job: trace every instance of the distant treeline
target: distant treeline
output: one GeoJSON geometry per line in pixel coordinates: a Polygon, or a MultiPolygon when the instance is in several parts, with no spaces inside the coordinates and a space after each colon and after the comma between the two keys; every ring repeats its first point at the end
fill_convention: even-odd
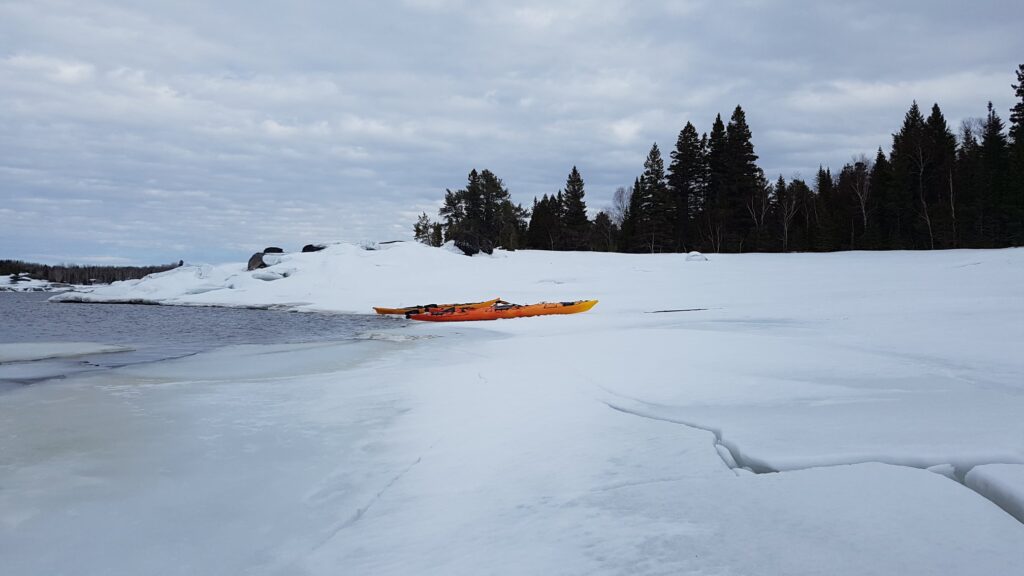
{"type": "Polygon", "coordinates": [[[470,172],[466,188],[447,192],[437,222],[424,213],[413,228],[417,240],[437,246],[450,239],[462,244],[486,247],[637,252],[670,252],[696,250],[715,252],[780,251],[815,251],[1024,246],[1024,63],[1017,69],[1016,102],[1010,111],[1008,131],[990,102],[985,117],[964,120],[954,134],[936,103],[926,117],[914,101],[886,153],[880,146],[871,156],[860,154],[835,173],[821,166],[809,182],[797,177],[768,180],[758,164],[744,110],[737,105],[726,125],[718,115],[709,133],[701,133],[688,121],[679,134],[667,169],[656,142],[649,151],[642,175],[615,192],[612,207],[588,219],[582,175],[573,167],[562,190],[536,199],[530,209],[512,203],[503,181],[488,170],[470,172]]]}
{"type": "Polygon", "coordinates": [[[30,278],[58,283],[85,285],[92,284],[104,284],[124,280],[141,278],[149,274],[166,271],[182,265],[181,261],[175,264],[152,266],[98,266],[76,265],[58,265],[52,266],[25,262],[17,260],[0,260],[0,276],[27,273],[30,278]]]}

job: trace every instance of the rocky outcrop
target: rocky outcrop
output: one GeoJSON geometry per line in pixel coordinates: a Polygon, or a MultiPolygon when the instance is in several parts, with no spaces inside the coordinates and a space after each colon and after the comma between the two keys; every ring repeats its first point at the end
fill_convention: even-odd
{"type": "Polygon", "coordinates": [[[317,252],[322,250],[326,248],[326,245],[316,244],[308,244],[302,247],[301,252],[305,253],[308,252],[317,252]]]}
{"type": "Polygon", "coordinates": [[[262,268],[266,268],[267,264],[263,260],[263,253],[259,252],[252,255],[248,261],[247,270],[250,271],[262,268]]]}
{"type": "Polygon", "coordinates": [[[276,247],[268,247],[263,250],[264,255],[265,254],[271,254],[275,253],[279,254],[284,252],[282,248],[276,247]]]}
{"type": "Polygon", "coordinates": [[[461,250],[465,254],[469,256],[482,252],[486,254],[492,254],[494,247],[490,240],[469,234],[458,234],[454,239],[455,246],[461,250]]]}

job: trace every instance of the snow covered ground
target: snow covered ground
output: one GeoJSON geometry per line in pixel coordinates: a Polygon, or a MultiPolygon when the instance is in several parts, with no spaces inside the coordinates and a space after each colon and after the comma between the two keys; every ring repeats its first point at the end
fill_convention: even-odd
{"type": "Polygon", "coordinates": [[[72,286],[65,284],[57,284],[42,280],[30,279],[27,274],[19,274],[17,275],[0,275],[0,292],[5,291],[25,292],[42,291],[61,291],[73,289],[72,286]]]}
{"type": "Polygon", "coordinates": [[[279,263],[255,275],[240,265],[184,267],[143,279],[56,296],[55,300],[142,301],[170,304],[290,307],[303,310],[367,312],[369,307],[501,298],[518,302],[598,298],[598,306],[586,314],[469,324],[415,324],[337,344],[229,347],[196,356],[33,385],[0,395],[0,560],[16,574],[411,574],[850,574],[1019,573],[1024,563],[1024,526],[1019,521],[1024,451],[1024,250],[708,256],[708,262],[675,255],[515,252],[469,258],[407,242],[372,251],[338,244],[318,253],[284,255],[279,263]]]}

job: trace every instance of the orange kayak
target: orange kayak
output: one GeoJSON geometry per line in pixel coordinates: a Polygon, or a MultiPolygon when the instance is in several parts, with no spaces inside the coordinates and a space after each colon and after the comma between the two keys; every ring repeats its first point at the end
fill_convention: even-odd
{"type": "Polygon", "coordinates": [[[484,308],[496,305],[501,301],[499,297],[488,301],[473,303],[449,304],[433,304],[396,308],[374,307],[376,314],[384,314],[405,315],[423,313],[433,310],[454,308],[457,309],[463,309],[484,308]]]}
{"type": "Polygon", "coordinates": [[[491,306],[471,309],[465,308],[452,308],[438,309],[408,315],[407,317],[415,320],[439,322],[462,321],[476,321],[549,315],[578,313],[587,311],[597,304],[597,299],[572,302],[556,302],[552,303],[544,302],[530,305],[496,304],[491,306]]]}

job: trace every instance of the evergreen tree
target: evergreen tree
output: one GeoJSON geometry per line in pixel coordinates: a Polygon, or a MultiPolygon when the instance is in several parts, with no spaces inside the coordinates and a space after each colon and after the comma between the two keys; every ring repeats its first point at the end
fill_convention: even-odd
{"type": "Polygon", "coordinates": [[[932,224],[936,242],[939,247],[951,247],[957,245],[957,241],[953,221],[956,209],[955,203],[956,199],[955,182],[953,176],[956,152],[956,138],[948,126],[938,104],[934,104],[930,114],[925,124],[925,143],[928,148],[927,156],[929,160],[924,185],[924,193],[921,199],[922,211],[928,214],[927,221],[932,224]]]}
{"type": "Polygon", "coordinates": [[[641,178],[643,194],[642,199],[642,210],[646,216],[645,221],[646,227],[644,240],[650,252],[659,252],[674,251],[675,205],[669,190],[665,176],[664,163],[659,148],[655,142],[650,150],[644,165],[644,172],[641,178]]]}
{"type": "Polygon", "coordinates": [[[1009,136],[1012,143],[1019,149],[1024,145],[1024,64],[1020,64],[1016,72],[1017,80],[1017,84],[1012,85],[1015,91],[1015,96],[1019,99],[1012,108],[1009,119],[1011,126],[1009,132],[1009,136]]]}
{"type": "Polygon", "coordinates": [[[728,211],[727,229],[727,242],[731,250],[742,251],[745,242],[752,239],[756,248],[757,236],[761,230],[765,206],[761,199],[765,186],[763,174],[756,164],[757,156],[754,152],[751,132],[747,124],[744,110],[737,105],[726,128],[726,207],[728,211]]]}
{"type": "Polygon", "coordinates": [[[425,212],[418,217],[417,221],[414,225],[414,236],[415,240],[424,244],[432,245],[432,234],[433,224],[425,212]]]}
{"type": "Polygon", "coordinates": [[[719,113],[714,121],[707,145],[707,156],[708,178],[702,216],[701,232],[703,249],[718,252],[723,250],[729,211],[726,199],[729,180],[729,163],[727,155],[727,138],[725,126],[719,113]]]}
{"type": "Polygon", "coordinates": [[[679,133],[675,149],[671,154],[672,161],[669,168],[668,183],[674,202],[675,219],[674,234],[677,247],[683,250],[696,242],[697,236],[692,229],[694,222],[701,207],[707,179],[706,135],[703,140],[699,137],[696,128],[688,121],[685,126],[679,133]]]}
{"type": "Polygon", "coordinates": [[[891,227],[891,223],[885,219],[887,214],[884,207],[892,194],[893,181],[891,164],[883,150],[879,146],[870,172],[869,185],[875,215],[872,224],[868,226],[866,248],[877,249],[885,248],[891,227]]]}
{"type": "Polygon", "coordinates": [[[978,210],[980,203],[979,197],[982,187],[982,161],[981,146],[977,138],[983,133],[983,122],[979,117],[962,121],[959,136],[955,168],[955,179],[954,190],[957,195],[954,205],[956,211],[953,215],[954,236],[962,245],[972,247],[984,245],[979,235],[978,210]]]}
{"type": "Polygon", "coordinates": [[[1018,100],[1011,109],[1009,134],[1010,140],[1010,167],[1011,173],[1010,180],[1011,184],[1007,191],[1010,196],[1007,203],[1008,215],[1008,224],[1006,232],[1008,243],[1015,246],[1024,245],[1024,64],[1020,64],[1016,72],[1017,84],[1012,85],[1018,100]]]}
{"type": "Polygon", "coordinates": [[[570,250],[584,250],[589,248],[590,244],[589,229],[590,223],[587,216],[585,200],[584,182],[575,165],[567,178],[563,196],[563,203],[562,226],[564,231],[563,248],[570,250]]]}
{"type": "Polygon", "coordinates": [[[645,252],[645,236],[648,225],[649,216],[646,211],[644,199],[643,181],[638,177],[628,192],[629,201],[627,210],[624,216],[621,232],[622,249],[626,252],[645,252]]]}
{"type": "Polygon", "coordinates": [[[439,247],[443,244],[443,228],[440,222],[434,222],[431,226],[430,246],[439,247]]]}
{"type": "Polygon", "coordinates": [[[561,235],[561,228],[559,200],[556,196],[549,196],[545,194],[539,201],[535,198],[529,221],[527,236],[527,246],[534,249],[549,250],[555,250],[559,246],[561,235]]]}
{"type": "Polygon", "coordinates": [[[978,201],[978,232],[984,246],[1002,247],[1008,244],[1003,234],[1006,227],[1009,195],[1007,192],[1009,176],[1009,146],[1004,130],[1004,124],[989,101],[981,145],[981,184],[978,201]]]}
{"type": "Polygon", "coordinates": [[[607,212],[601,211],[596,216],[590,228],[590,235],[591,249],[595,251],[612,251],[616,249],[615,240],[617,233],[616,228],[611,218],[607,212]]]}
{"type": "Polygon", "coordinates": [[[525,247],[528,231],[528,224],[529,212],[519,204],[514,204],[507,199],[501,203],[499,224],[498,245],[507,250],[514,250],[525,247]]]}
{"type": "Polygon", "coordinates": [[[898,239],[893,243],[892,248],[921,248],[934,247],[934,237],[931,231],[930,214],[925,196],[925,178],[931,161],[930,151],[925,132],[925,121],[915,100],[907,113],[900,131],[893,135],[893,147],[890,155],[894,174],[894,194],[888,207],[892,212],[889,217],[897,223],[896,234],[898,239]]]}
{"type": "Polygon", "coordinates": [[[443,205],[439,212],[439,214],[444,221],[443,226],[443,237],[444,241],[449,241],[454,239],[465,225],[466,217],[466,208],[464,199],[465,195],[464,191],[452,191],[446,188],[446,192],[443,205]]]}
{"type": "Polygon", "coordinates": [[[815,201],[814,206],[815,220],[812,239],[808,249],[819,251],[831,251],[837,249],[839,234],[836,223],[837,219],[836,210],[838,202],[835,190],[835,184],[830,169],[820,166],[815,178],[815,201]]]}

